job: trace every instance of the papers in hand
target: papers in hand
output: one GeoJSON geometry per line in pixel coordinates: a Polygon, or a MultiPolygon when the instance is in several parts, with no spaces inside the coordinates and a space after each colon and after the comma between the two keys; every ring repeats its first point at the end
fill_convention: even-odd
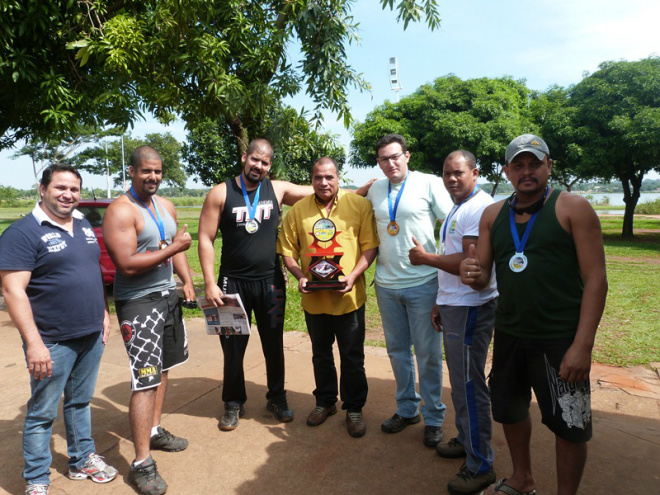
{"type": "Polygon", "coordinates": [[[239,294],[226,294],[221,299],[225,305],[217,307],[210,303],[203,297],[198,297],[197,301],[205,316],[206,328],[207,334],[212,335],[249,335],[251,332],[246,312],[239,294]]]}

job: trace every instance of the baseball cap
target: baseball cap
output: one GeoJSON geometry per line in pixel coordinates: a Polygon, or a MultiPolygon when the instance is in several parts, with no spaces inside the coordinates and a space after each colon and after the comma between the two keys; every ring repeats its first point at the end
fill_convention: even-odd
{"type": "Polygon", "coordinates": [[[539,160],[543,159],[545,155],[549,155],[549,149],[546,143],[538,136],[531,134],[523,134],[523,135],[516,137],[508,146],[506,150],[505,157],[506,163],[509,163],[514,157],[523,152],[532,152],[539,160]]]}

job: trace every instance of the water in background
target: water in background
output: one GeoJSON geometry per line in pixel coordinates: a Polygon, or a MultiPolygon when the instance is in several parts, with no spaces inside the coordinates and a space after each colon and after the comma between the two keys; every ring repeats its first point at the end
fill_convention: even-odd
{"type": "MultiPolygon", "coordinates": [[[[623,193],[606,193],[604,194],[591,194],[593,199],[591,199],[592,203],[597,204],[601,203],[605,197],[609,198],[609,205],[614,206],[621,206],[625,205],[623,198],[623,193]]],[[[642,193],[637,205],[642,203],[654,201],[660,198],[660,193],[642,193]]],[[[496,194],[494,198],[497,201],[507,198],[511,195],[509,194],[496,194]]],[[[589,194],[584,192],[583,196],[587,196],[589,194]]],[[[617,213],[623,213],[618,211],[617,211],[617,213]]]]}

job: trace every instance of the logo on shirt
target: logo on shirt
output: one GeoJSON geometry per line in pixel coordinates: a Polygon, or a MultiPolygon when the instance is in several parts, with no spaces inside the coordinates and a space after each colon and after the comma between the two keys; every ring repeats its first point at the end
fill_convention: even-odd
{"type": "Polygon", "coordinates": [[[149,366],[147,367],[138,369],[139,378],[153,377],[153,376],[157,375],[158,371],[156,366],[149,366]]]}
{"type": "Polygon", "coordinates": [[[130,344],[135,338],[135,329],[134,324],[130,321],[125,321],[120,324],[120,329],[123,339],[126,344],[130,344]]]}
{"type": "Polygon", "coordinates": [[[82,228],[84,235],[85,233],[87,243],[90,244],[98,244],[98,241],[94,233],[93,229],[85,227],[82,228]]]}
{"type": "Polygon", "coordinates": [[[449,227],[449,233],[454,234],[456,230],[456,220],[452,220],[449,227]]]}
{"type": "MultiPolygon", "coordinates": [[[[272,210],[273,210],[273,204],[271,200],[267,202],[263,203],[260,202],[257,206],[254,219],[260,223],[264,220],[270,219],[272,210]]],[[[245,223],[248,219],[248,211],[247,206],[240,206],[232,209],[232,213],[235,214],[236,222],[238,224],[245,223]]]]}
{"type": "Polygon", "coordinates": [[[52,232],[42,235],[41,239],[46,245],[48,251],[52,253],[61,251],[67,247],[66,241],[62,238],[60,233],[56,232],[52,232]]]}

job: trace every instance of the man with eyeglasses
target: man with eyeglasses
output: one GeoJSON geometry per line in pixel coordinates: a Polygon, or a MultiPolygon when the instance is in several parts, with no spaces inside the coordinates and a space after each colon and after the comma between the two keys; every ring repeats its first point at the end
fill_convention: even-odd
{"type": "Polygon", "coordinates": [[[415,244],[413,239],[422,244],[427,252],[437,253],[434,229],[437,220],[445,217],[452,207],[452,203],[441,179],[433,175],[407,170],[410,156],[405,139],[399,134],[390,134],[383,137],[375,147],[378,164],[386,177],[373,183],[366,195],[374,209],[380,243],[375,276],[375,288],[388,351],[397,386],[396,397],[397,406],[395,414],[381,425],[382,432],[398,433],[409,425],[420,422],[420,413],[425,422],[423,445],[434,448],[442,439],[442,426],[445,414],[445,406],[441,401],[442,383],[442,343],[439,333],[434,330],[430,317],[437,293],[437,269],[429,266],[412,266],[407,253],[415,244]],[[419,394],[416,390],[414,356],[416,356],[419,373],[419,394]]]}

